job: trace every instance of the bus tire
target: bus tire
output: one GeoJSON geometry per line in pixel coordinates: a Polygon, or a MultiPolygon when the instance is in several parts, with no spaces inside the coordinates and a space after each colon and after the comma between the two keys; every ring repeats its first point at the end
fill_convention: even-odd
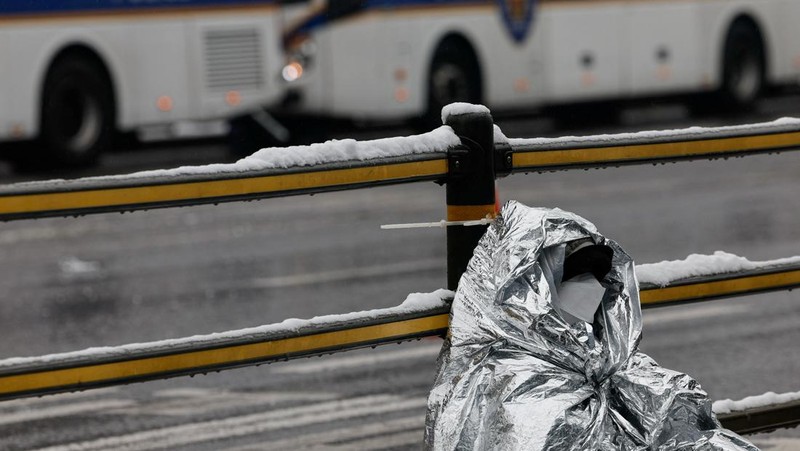
{"type": "Polygon", "coordinates": [[[102,151],[111,147],[115,126],[115,109],[111,82],[101,66],[89,58],[65,56],[56,60],[46,76],[42,94],[39,141],[44,151],[43,158],[34,164],[38,167],[78,167],[87,166],[95,162],[102,151]]]}
{"type": "Polygon", "coordinates": [[[726,38],[722,58],[722,81],[718,95],[724,107],[740,110],[748,110],[753,108],[765,85],[765,62],[762,38],[756,26],[749,21],[737,20],[732,25],[726,38]]]}
{"type": "Polygon", "coordinates": [[[480,71],[476,55],[468,44],[459,40],[445,39],[439,46],[434,54],[431,65],[428,78],[428,86],[427,107],[422,119],[423,125],[427,130],[441,126],[441,111],[444,106],[454,102],[481,103],[482,98],[481,89],[480,71]]]}

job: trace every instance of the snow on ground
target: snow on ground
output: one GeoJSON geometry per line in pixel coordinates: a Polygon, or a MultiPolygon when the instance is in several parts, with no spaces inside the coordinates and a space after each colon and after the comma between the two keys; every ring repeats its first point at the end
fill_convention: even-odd
{"type": "Polygon", "coordinates": [[[751,261],[743,257],[717,250],[713,255],[692,254],[683,260],[665,261],[659,263],[636,265],[636,272],[637,278],[640,284],[647,283],[663,287],[677,280],[693,277],[715,275],[748,270],[768,269],[774,267],[783,265],[800,264],[800,256],[760,262],[756,261],[751,261]]]}
{"type": "Polygon", "coordinates": [[[73,256],[60,261],[59,266],[62,274],[66,276],[76,276],[94,273],[100,270],[100,264],[97,262],[82,260],[73,256]]]}

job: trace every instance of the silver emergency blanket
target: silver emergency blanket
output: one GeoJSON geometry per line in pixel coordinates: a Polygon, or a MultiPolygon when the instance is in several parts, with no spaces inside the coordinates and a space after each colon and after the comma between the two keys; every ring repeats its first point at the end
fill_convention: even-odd
{"type": "Polygon", "coordinates": [[[758,449],[731,431],[721,428],[711,409],[711,402],[696,380],[684,374],[659,367],[655,361],[637,350],[641,337],[641,311],[633,261],[617,243],[600,235],[592,224],[579,216],[557,209],[530,208],[513,201],[506,204],[498,218],[482,238],[459,285],[452,308],[450,331],[438,360],[438,374],[428,400],[425,439],[426,448],[438,450],[467,449],[498,450],[751,450],[758,449]],[[554,303],[567,243],[586,237],[613,250],[611,269],[600,283],[606,289],[592,324],[564,314],[554,303]]]}

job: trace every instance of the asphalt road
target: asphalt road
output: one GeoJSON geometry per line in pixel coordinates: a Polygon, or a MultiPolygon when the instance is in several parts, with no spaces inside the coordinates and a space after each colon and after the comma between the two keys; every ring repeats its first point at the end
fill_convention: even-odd
{"type": "MultiPolygon", "coordinates": [[[[0,328],[3,332],[0,358],[40,354],[221,331],[303,317],[396,305],[410,292],[435,290],[445,285],[445,245],[441,229],[381,231],[380,224],[439,220],[445,216],[444,189],[431,183],[242,203],[0,224],[0,328]]],[[[426,397],[434,376],[439,340],[427,339],[419,342],[194,377],[0,403],[0,449],[149,449],[248,450],[313,448],[330,449],[416,449],[420,445],[426,397]]],[[[584,215],[643,264],[723,249],[755,260],[800,255],[799,196],[800,152],[738,159],[513,176],[498,182],[502,197],[531,205],[556,206],[584,215]]],[[[646,311],[643,349],[663,365],[695,376],[714,399],[800,390],[800,299],[794,291],[646,311]]],[[[190,146],[113,153],[96,172],[119,172],[179,164],[201,164],[227,158],[219,143],[194,143],[190,146]]],[[[612,130],[685,127],[689,122],[675,108],[627,112],[626,122],[612,130]]],[[[508,137],[573,133],[540,119],[516,118],[500,123],[508,137]]],[[[799,449],[797,429],[757,437],[764,449],[799,449]]],[[[767,105],[761,115],[735,119],[740,123],[786,113],[779,108],[767,105]]],[[[5,171],[7,182],[24,179],[5,171]]],[[[381,131],[357,132],[364,139],[381,131]]]]}

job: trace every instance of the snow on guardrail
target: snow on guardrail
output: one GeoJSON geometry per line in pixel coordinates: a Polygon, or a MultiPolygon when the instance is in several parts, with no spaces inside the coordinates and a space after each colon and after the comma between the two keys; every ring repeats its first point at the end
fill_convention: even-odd
{"type": "Polygon", "coordinates": [[[182,206],[290,196],[411,182],[440,180],[448,175],[447,150],[460,145],[460,140],[449,126],[443,126],[425,134],[365,141],[346,140],[332,140],[324,143],[283,148],[266,148],[234,163],[187,166],[170,169],[143,171],[125,175],[90,177],[68,180],[59,179],[0,186],[0,220],[12,220],[53,216],[65,216],[117,211],[122,212],[174,206],[182,206]]]}
{"type": "Polygon", "coordinates": [[[725,414],[762,408],[799,401],[800,401],[800,392],[793,392],[778,394],[772,392],[768,392],[761,395],[751,396],[738,400],[727,399],[714,401],[712,406],[713,410],[716,414],[725,414]]]}
{"type": "MultiPolygon", "coordinates": [[[[505,138],[512,147],[527,147],[539,149],[552,149],[586,147],[599,147],[625,145],[636,143],[658,143],[682,141],[687,141],[738,136],[745,136],[800,131],[800,118],[793,118],[786,117],[767,122],[754,124],[713,127],[701,127],[697,126],[681,129],[659,130],[612,134],[606,134],[583,136],[567,136],[551,138],[505,138]]],[[[496,141],[498,135],[496,130],[496,141]]]]}
{"type": "Polygon", "coordinates": [[[350,139],[333,140],[309,145],[264,148],[233,163],[220,163],[196,166],[185,166],[169,169],[150,170],[121,175],[87,177],[74,180],[57,179],[19,183],[12,187],[26,188],[90,182],[124,182],[134,180],[159,178],[164,179],[187,176],[215,176],[227,174],[239,174],[278,169],[305,168],[348,162],[359,162],[442,153],[453,147],[460,145],[460,140],[449,126],[442,126],[432,131],[418,135],[361,141],[350,139]]]}
{"type": "Polygon", "coordinates": [[[785,118],[759,124],[719,127],[693,127],[677,130],[668,130],[579,137],[571,136],[555,138],[503,139],[502,132],[495,130],[495,144],[506,142],[513,155],[512,173],[561,170],[579,168],[595,168],[621,165],[735,157],[774,152],[800,150],[800,119],[785,118]]]}
{"type": "Polygon", "coordinates": [[[434,311],[449,307],[449,301],[454,296],[452,291],[442,289],[429,293],[410,293],[404,302],[395,307],[339,314],[327,315],[304,319],[291,318],[278,323],[230,331],[143,343],[137,343],[111,347],[97,347],[71,352],[52,354],[34,357],[14,357],[0,360],[0,376],[10,371],[31,370],[42,366],[55,367],[69,366],[79,362],[94,361],[98,362],[116,360],[123,358],[138,358],[144,355],[153,355],[234,343],[271,339],[275,340],[292,336],[297,336],[345,326],[356,327],[361,325],[391,318],[403,318],[434,311]]]}
{"type": "Polygon", "coordinates": [[[714,276],[745,271],[767,270],[794,265],[800,266],[800,256],[764,261],[751,261],[744,257],[722,251],[716,251],[713,255],[693,254],[682,260],[664,261],[657,263],[636,265],[636,274],[640,285],[653,285],[661,287],[665,287],[678,281],[685,279],[714,276]]]}

